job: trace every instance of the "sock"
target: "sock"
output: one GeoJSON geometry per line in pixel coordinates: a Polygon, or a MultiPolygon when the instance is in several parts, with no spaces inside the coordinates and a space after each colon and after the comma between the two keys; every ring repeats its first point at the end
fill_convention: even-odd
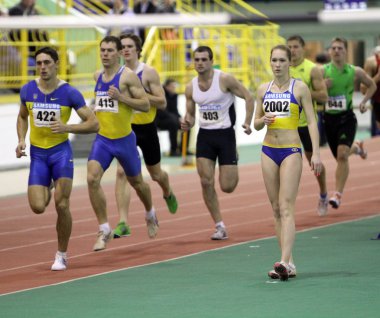
{"type": "Polygon", "coordinates": [[[217,222],[216,225],[215,223],[216,227],[220,227],[225,228],[225,225],[223,221],[219,221],[221,222],[217,222]]]}
{"type": "Polygon", "coordinates": [[[335,195],[340,199],[342,197],[342,193],[341,193],[337,191],[336,190],[335,195]]]}
{"type": "Polygon", "coordinates": [[[327,198],[327,193],[322,194],[321,192],[320,194],[320,198],[324,200],[327,198]]]}
{"type": "Polygon", "coordinates": [[[102,230],[104,234],[108,234],[112,231],[111,230],[109,223],[108,222],[106,223],[101,224],[99,225],[99,229],[101,232],[102,230]]]}
{"type": "Polygon", "coordinates": [[[58,255],[64,258],[65,260],[67,258],[67,254],[68,253],[64,252],[57,251],[57,255],[58,255]]]}
{"type": "Polygon", "coordinates": [[[152,208],[150,211],[146,211],[146,219],[152,219],[155,215],[155,211],[153,207],[152,208]]]}

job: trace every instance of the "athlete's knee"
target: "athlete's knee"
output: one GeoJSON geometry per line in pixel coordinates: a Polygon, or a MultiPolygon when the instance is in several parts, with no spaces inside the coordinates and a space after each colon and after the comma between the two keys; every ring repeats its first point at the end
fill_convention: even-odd
{"type": "Polygon", "coordinates": [[[236,189],[237,183],[238,182],[234,182],[232,183],[230,182],[226,184],[221,184],[221,190],[226,193],[231,193],[236,189]]]}
{"type": "Polygon", "coordinates": [[[99,186],[101,178],[101,176],[100,174],[88,172],[87,177],[87,183],[89,188],[93,188],[99,186]]]}
{"type": "Polygon", "coordinates": [[[338,161],[345,162],[343,161],[348,161],[349,154],[350,153],[345,151],[341,151],[337,153],[336,160],[338,161]]]}
{"type": "Polygon", "coordinates": [[[200,179],[202,188],[206,189],[209,188],[213,188],[214,186],[214,180],[212,178],[202,177],[200,179]]]}
{"type": "Polygon", "coordinates": [[[46,206],[44,202],[40,201],[38,202],[34,202],[30,203],[30,207],[35,214],[41,214],[45,212],[46,208],[46,206]]]}
{"type": "Polygon", "coordinates": [[[126,176],[124,170],[122,166],[118,165],[116,173],[116,177],[120,179],[121,179],[125,178],[126,180],[126,176]]]}
{"type": "Polygon", "coordinates": [[[151,173],[150,175],[153,181],[157,182],[161,180],[164,176],[165,178],[165,172],[161,170],[162,171],[156,171],[151,173]]]}

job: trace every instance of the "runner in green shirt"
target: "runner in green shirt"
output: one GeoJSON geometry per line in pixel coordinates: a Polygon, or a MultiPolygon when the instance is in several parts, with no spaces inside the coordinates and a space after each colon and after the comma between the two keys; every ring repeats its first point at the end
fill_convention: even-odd
{"type": "Polygon", "coordinates": [[[354,87],[358,87],[362,84],[367,87],[366,93],[363,97],[359,105],[360,112],[363,113],[367,110],[366,104],[370,99],[376,90],[375,82],[368,76],[362,68],[346,63],[347,49],[347,40],[342,38],[334,38],[331,42],[329,53],[331,57],[331,63],[324,65],[322,69],[323,74],[328,91],[329,99],[325,106],[324,119],[328,144],[337,162],[337,166],[335,176],[335,192],[329,200],[330,205],[336,209],[340,206],[343,190],[349,174],[349,163],[348,159],[351,154],[359,154],[361,158],[366,159],[368,151],[364,150],[362,141],[354,141],[357,127],[357,120],[353,110],[353,99],[354,87]]]}

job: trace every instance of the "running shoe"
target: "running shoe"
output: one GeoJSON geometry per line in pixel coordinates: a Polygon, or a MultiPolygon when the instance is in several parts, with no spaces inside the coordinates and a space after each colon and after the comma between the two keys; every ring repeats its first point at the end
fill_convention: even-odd
{"type": "Polygon", "coordinates": [[[274,271],[279,275],[279,279],[282,281],[284,281],[288,280],[289,276],[289,265],[284,262],[276,262],[274,265],[274,271]]]}
{"type": "Polygon", "coordinates": [[[113,231],[113,238],[117,238],[129,236],[131,233],[130,227],[123,221],[124,222],[119,222],[116,227],[113,231]]]}
{"type": "Polygon", "coordinates": [[[368,151],[364,149],[364,142],[362,141],[355,141],[356,146],[360,149],[359,150],[358,154],[363,160],[367,159],[368,153],[368,151]]]}
{"type": "Polygon", "coordinates": [[[225,227],[219,226],[217,226],[215,231],[211,237],[211,240],[224,240],[228,238],[227,232],[225,227]]]}
{"type": "Polygon", "coordinates": [[[157,234],[159,226],[158,221],[156,215],[155,215],[151,218],[147,219],[147,218],[145,219],[146,221],[148,233],[149,238],[155,238],[157,234]]]}
{"type": "Polygon", "coordinates": [[[171,191],[169,196],[167,197],[164,196],[164,198],[165,200],[170,213],[173,214],[175,214],[177,210],[178,206],[178,203],[176,197],[172,191],[171,191]]]}
{"type": "MultiPolygon", "coordinates": [[[[288,270],[289,278],[295,278],[296,276],[296,268],[294,264],[290,264],[290,262],[288,266],[289,268],[289,272],[288,270]]],[[[280,279],[280,275],[274,270],[272,270],[268,272],[268,276],[272,279],[280,279]]]]}
{"type": "Polygon", "coordinates": [[[55,256],[55,260],[51,268],[52,271],[63,271],[67,269],[67,259],[68,258],[64,257],[57,252],[55,256]]]}
{"type": "Polygon", "coordinates": [[[319,216],[323,216],[327,215],[328,211],[328,205],[329,201],[326,196],[326,198],[321,198],[320,196],[318,204],[317,212],[319,216]]]}
{"type": "Polygon", "coordinates": [[[113,239],[113,233],[111,230],[110,232],[106,234],[102,231],[99,231],[98,233],[96,242],[93,247],[93,250],[96,251],[104,250],[106,248],[106,244],[113,239]]]}
{"type": "Polygon", "coordinates": [[[339,193],[335,192],[333,196],[329,199],[329,203],[334,209],[338,209],[341,203],[341,195],[339,193]]]}

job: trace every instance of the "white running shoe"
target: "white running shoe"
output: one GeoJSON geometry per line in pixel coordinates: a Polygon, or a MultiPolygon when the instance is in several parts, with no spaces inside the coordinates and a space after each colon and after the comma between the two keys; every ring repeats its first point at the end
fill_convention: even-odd
{"type": "Polygon", "coordinates": [[[113,239],[113,231],[110,231],[110,232],[106,234],[102,231],[99,231],[97,235],[97,239],[96,242],[93,247],[93,250],[96,251],[104,250],[106,248],[106,244],[113,239]]]}
{"type": "MultiPolygon", "coordinates": [[[[293,264],[289,263],[288,268],[288,277],[291,278],[295,278],[296,276],[296,266],[293,264]]],[[[268,272],[268,276],[272,279],[280,279],[280,275],[274,270],[272,270],[268,272]]]]}
{"type": "Polygon", "coordinates": [[[317,212],[319,216],[323,216],[327,215],[328,211],[328,207],[329,199],[328,201],[327,197],[324,199],[320,197],[318,204],[317,212]]]}
{"type": "Polygon", "coordinates": [[[211,240],[224,240],[228,238],[227,232],[225,227],[219,226],[217,226],[215,231],[211,237],[211,240]]]}
{"type": "Polygon", "coordinates": [[[55,256],[55,260],[51,268],[52,271],[63,271],[67,269],[67,267],[68,261],[67,263],[67,258],[64,257],[57,252],[55,256]]]}
{"type": "Polygon", "coordinates": [[[154,238],[157,236],[158,229],[159,227],[158,220],[155,214],[152,218],[147,219],[147,218],[145,219],[146,221],[148,233],[149,238],[153,239],[154,238]]]}
{"type": "Polygon", "coordinates": [[[341,203],[341,195],[339,193],[335,192],[333,196],[329,199],[329,203],[334,209],[338,209],[341,203]]]}
{"type": "Polygon", "coordinates": [[[355,144],[359,149],[358,155],[364,160],[367,159],[368,153],[368,151],[364,149],[364,142],[362,141],[355,141],[355,144]]]}

